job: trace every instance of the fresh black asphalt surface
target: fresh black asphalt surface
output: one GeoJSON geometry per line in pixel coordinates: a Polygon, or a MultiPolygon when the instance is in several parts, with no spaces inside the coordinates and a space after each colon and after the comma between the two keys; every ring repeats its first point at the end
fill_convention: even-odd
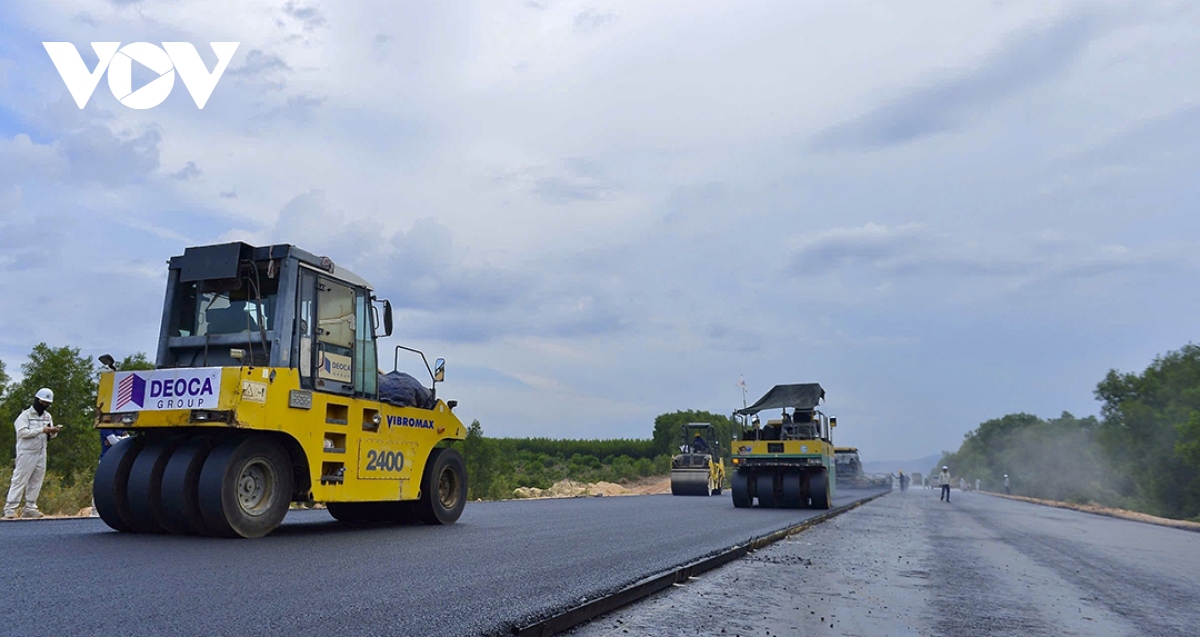
{"type": "MultiPolygon", "coordinates": [[[[458,523],[447,528],[416,525],[351,527],[336,522],[323,510],[291,511],[278,531],[257,541],[114,533],[98,519],[7,522],[0,524],[0,567],[5,575],[0,600],[3,634],[26,636],[155,636],[274,635],[330,637],[369,635],[498,635],[618,589],[640,579],[798,523],[822,511],[735,509],[727,492],[719,497],[640,496],[470,503],[458,523]]],[[[842,489],[833,504],[840,507],[873,493],[842,489]]]]}
{"type": "Polygon", "coordinates": [[[863,637],[1063,637],[1195,637],[1200,634],[1200,533],[1027,503],[984,494],[954,492],[950,503],[940,502],[937,491],[912,489],[882,497],[635,605],[614,612],[569,632],[573,637],[677,637],[698,635],[757,636],[800,635],[851,635],[863,637]]]}

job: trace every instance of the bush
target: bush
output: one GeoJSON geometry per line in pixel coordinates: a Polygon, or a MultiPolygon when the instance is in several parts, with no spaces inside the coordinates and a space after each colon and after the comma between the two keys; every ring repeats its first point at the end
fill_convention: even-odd
{"type": "MultiPolygon", "coordinates": [[[[91,506],[92,490],[92,475],[76,475],[67,480],[57,473],[48,471],[43,482],[43,486],[38,499],[38,509],[46,515],[77,515],[81,509],[91,506]]],[[[11,460],[0,465],[0,497],[6,496],[11,482],[13,464],[11,460]]]]}

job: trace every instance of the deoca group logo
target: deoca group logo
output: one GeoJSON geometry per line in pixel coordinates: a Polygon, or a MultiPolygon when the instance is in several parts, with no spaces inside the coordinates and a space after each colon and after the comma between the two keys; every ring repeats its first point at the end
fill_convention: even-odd
{"type": "Polygon", "coordinates": [[[199,109],[203,109],[240,43],[234,42],[213,42],[209,45],[218,58],[213,72],[209,72],[195,47],[187,42],[162,42],[162,47],[146,42],[133,42],[123,46],[118,42],[92,42],[91,46],[99,59],[95,69],[89,71],[75,46],[67,42],[42,42],[47,52],[79,108],[83,110],[96,88],[102,75],[107,71],[108,84],[113,95],[125,106],[139,110],[152,108],[162,103],[170,93],[174,85],[176,71],[199,109]],[[132,86],[133,65],[135,61],[159,75],[135,91],[132,86]]]}

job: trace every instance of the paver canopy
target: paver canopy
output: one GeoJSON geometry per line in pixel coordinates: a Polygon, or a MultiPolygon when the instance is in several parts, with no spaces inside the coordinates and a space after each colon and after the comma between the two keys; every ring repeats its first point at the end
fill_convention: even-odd
{"type": "Polygon", "coordinates": [[[825,395],[824,389],[817,383],[776,385],[755,403],[736,412],[739,415],[747,415],[756,413],[763,410],[772,409],[793,408],[801,410],[811,410],[816,408],[825,395]]]}

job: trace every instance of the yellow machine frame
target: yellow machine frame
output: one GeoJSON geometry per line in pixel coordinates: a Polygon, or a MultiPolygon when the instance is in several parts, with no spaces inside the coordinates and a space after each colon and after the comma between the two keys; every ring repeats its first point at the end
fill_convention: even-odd
{"type": "Polygon", "coordinates": [[[222,368],[218,404],[179,409],[120,413],[111,411],[105,398],[113,395],[114,371],[100,375],[98,426],[142,430],[173,428],[232,429],[277,432],[285,440],[294,464],[304,467],[310,483],[309,499],[319,502],[351,502],[393,500],[415,500],[419,496],[422,473],[430,451],[441,441],[465,438],[465,427],[441,399],[433,410],[396,407],[377,401],[301,389],[298,370],[261,367],[222,368]],[[288,404],[292,401],[310,407],[298,407],[288,404]]]}

